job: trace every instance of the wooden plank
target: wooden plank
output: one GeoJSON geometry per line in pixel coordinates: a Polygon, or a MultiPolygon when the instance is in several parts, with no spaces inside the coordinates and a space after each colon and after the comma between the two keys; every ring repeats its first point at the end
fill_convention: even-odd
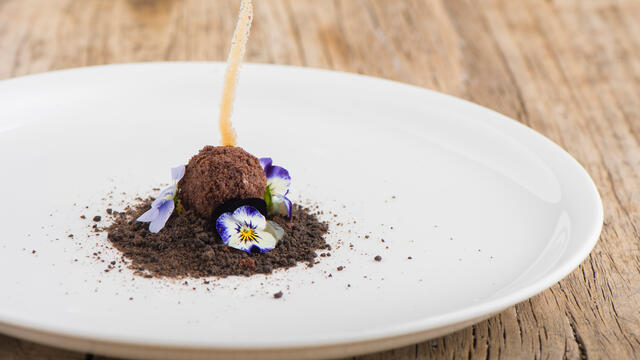
{"type": "Polygon", "coordinates": [[[4,335],[0,335],[0,359],[7,360],[56,360],[61,359],[76,360],[85,359],[86,355],[72,352],[42,345],[14,338],[8,337],[4,335]]]}
{"type": "MultiPolygon", "coordinates": [[[[254,26],[247,56],[249,61],[309,66],[361,73],[411,83],[465,98],[496,110],[525,123],[562,145],[584,165],[599,187],[605,206],[605,225],[600,242],[586,261],[560,284],[488,320],[445,337],[396,350],[359,357],[363,359],[552,358],[640,358],[640,230],[640,108],[637,101],[640,88],[640,2],[633,0],[402,0],[262,0],[257,2],[254,26]]],[[[239,1],[213,0],[0,0],[0,79],[63,68],[112,63],[172,60],[225,60],[239,1]]],[[[81,358],[85,355],[54,349],[0,335],[0,359],[42,359],[81,358]]]]}

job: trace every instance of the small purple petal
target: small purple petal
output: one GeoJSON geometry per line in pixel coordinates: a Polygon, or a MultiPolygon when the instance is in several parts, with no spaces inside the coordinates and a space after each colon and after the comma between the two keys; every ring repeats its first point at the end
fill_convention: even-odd
{"type": "Polygon", "coordinates": [[[292,218],[292,208],[293,208],[291,200],[286,197],[284,197],[289,219],[291,220],[292,218]]]}
{"type": "Polygon", "coordinates": [[[267,184],[272,194],[287,195],[291,182],[291,178],[287,170],[279,166],[269,166],[265,171],[266,176],[267,180],[267,184]]]}
{"type": "Polygon", "coordinates": [[[259,245],[254,243],[251,248],[246,252],[251,253],[252,253],[256,251],[256,250],[261,253],[265,253],[266,252],[274,249],[277,243],[274,238],[274,241],[273,246],[271,242],[269,242],[269,245],[259,245]]]}
{"type": "Polygon", "coordinates": [[[266,220],[264,216],[254,207],[245,205],[240,207],[233,212],[233,216],[236,221],[240,224],[251,225],[253,228],[262,229],[266,226],[266,220]]]}
{"type": "Polygon", "coordinates": [[[152,221],[158,216],[159,212],[158,208],[154,207],[153,207],[147,211],[138,218],[137,219],[138,222],[150,222],[152,221]]]}
{"type": "Polygon", "coordinates": [[[151,222],[149,227],[149,231],[153,233],[158,233],[165,225],[167,221],[171,215],[175,207],[174,200],[168,200],[158,208],[159,213],[157,217],[151,222]]]}
{"type": "Polygon", "coordinates": [[[272,165],[272,159],[267,157],[263,158],[260,158],[259,160],[261,165],[263,169],[265,169],[270,166],[272,165]]]}
{"type": "Polygon", "coordinates": [[[178,182],[184,176],[185,170],[185,166],[183,165],[181,165],[177,167],[171,169],[171,175],[174,182],[178,182]]]}
{"type": "Polygon", "coordinates": [[[273,234],[263,229],[256,231],[261,241],[256,242],[251,250],[258,249],[262,253],[274,249],[278,241],[273,234]]]}
{"type": "Polygon", "coordinates": [[[274,213],[289,217],[290,220],[292,217],[292,202],[285,196],[276,194],[272,196],[273,205],[273,209],[274,213]]]}
{"type": "Polygon", "coordinates": [[[234,233],[237,233],[237,223],[235,219],[231,213],[224,213],[216,220],[216,228],[223,241],[226,245],[234,233]]]}
{"type": "Polygon", "coordinates": [[[288,171],[284,168],[279,166],[270,166],[265,170],[265,174],[267,178],[268,179],[277,178],[289,181],[291,180],[291,178],[288,171]]]}
{"type": "Polygon", "coordinates": [[[153,202],[151,206],[156,208],[161,206],[164,202],[168,200],[168,198],[173,198],[174,195],[175,197],[176,189],[176,185],[171,185],[164,189],[163,189],[156,199],[153,202]]]}

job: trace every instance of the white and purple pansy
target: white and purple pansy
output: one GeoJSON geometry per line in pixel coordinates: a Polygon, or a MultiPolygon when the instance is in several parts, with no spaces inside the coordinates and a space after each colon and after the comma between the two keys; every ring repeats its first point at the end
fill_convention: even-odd
{"type": "Polygon", "coordinates": [[[150,209],[139,217],[136,221],[143,222],[150,222],[149,231],[153,233],[158,233],[164,226],[176,207],[178,190],[177,183],[184,176],[185,166],[182,165],[171,169],[171,173],[173,184],[162,190],[158,197],[152,202],[150,209]]]}
{"type": "Polygon", "coordinates": [[[288,216],[290,219],[292,216],[292,202],[287,197],[291,182],[291,178],[288,171],[282,167],[273,165],[273,162],[271,158],[260,158],[260,163],[263,168],[264,169],[267,181],[267,187],[265,193],[265,200],[267,204],[267,210],[270,215],[277,214],[288,216]]]}
{"type": "Polygon", "coordinates": [[[265,252],[273,249],[276,245],[284,236],[284,230],[276,223],[268,220],[254,207],[245,205],[238,208],[232,213],[224,213],[216,220],[216,228],[224,243],[230,247],[251,253],[254,252],[265,252]]]}

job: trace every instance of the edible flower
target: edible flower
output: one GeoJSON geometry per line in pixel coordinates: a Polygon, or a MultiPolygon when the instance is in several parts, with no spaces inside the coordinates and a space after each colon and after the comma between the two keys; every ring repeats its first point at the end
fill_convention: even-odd
{"type": "Polygon", "coordinates": [[[179,212],[182,208],[177,197],[179,190],[177,186],[178,181],[184,176],[185,166],[182,165],[171,169],[171,173],[173,184],[164,189],[156,199],[151,203],[151,209],[140,216],[136,221],[143,222],[150,222],[149,231],[152,233],[158,233],[164,226],[176,207],[177,207],[179,212]]]}
{"type": "Polygon", "coordinates": [[[267,187],[265,193],[265,201],[267,204],[267,211],[269,215],[278,214],[288,216],[290,220],[292,217],[292,204],[291,200],[287,198],[291,182],[291,178],[287,170],[282,167],[273,165],[273,162],[271,158],[261,158],[260,163],[263,168],[264,169],[267,181],[267,187]]]}
{"type": "Polygon", "coordinates": [[[250,253],[255,251],[263,253],[276,247],[276,243],[284,237],[284,231],[276,222],[268,221],[256,208],[246,205],[238,208],[232,213],[224,213],[216,220],[216,228],[224,243],[230,247],[250,253]]]}

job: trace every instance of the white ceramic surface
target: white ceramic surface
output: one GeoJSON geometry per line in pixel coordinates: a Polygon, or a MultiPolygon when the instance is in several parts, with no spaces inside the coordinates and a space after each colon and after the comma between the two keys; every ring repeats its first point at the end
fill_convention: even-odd
{"type": "Polygon", "coordinates": [[[356,75],[292,67],[248,65],[243,68],[234,119],[241,146],[258,156],[270,156],[292,173],[294,199],[319,204],[331,224],[332,255],[310,269],[300,266],[268,276],[235,277],[212,281],[213,290],[193,279],[187,287],[179,281],[133,278],[131,271],[103,273],[105,266],[89,257],[98,248],[106,259],[116,258],[116,251],[102,249],[107,239],[89,232],[90,221],[78,217],[102,214],[109,201],[116,210],[137,194],[152,194],[151,188],[169,181],[169,168],[184,162],[204,144],[218,144],[217,111],[224,65],[217,63],[151,63],[75,69],[0,81],[0,332],[76,350],[123,356],[175,358],[310,358],[343,356],[385,349],[431,338],[468,325],[538,293],[563,278],[585,258],[597,240],[603,220],[601,200],[589,175],[571,156],[540,134],[495,112],[446,95],[398,83],[356,75]],[[285,297],[275,300],[271,294],[282,290],[285,297]]]}

